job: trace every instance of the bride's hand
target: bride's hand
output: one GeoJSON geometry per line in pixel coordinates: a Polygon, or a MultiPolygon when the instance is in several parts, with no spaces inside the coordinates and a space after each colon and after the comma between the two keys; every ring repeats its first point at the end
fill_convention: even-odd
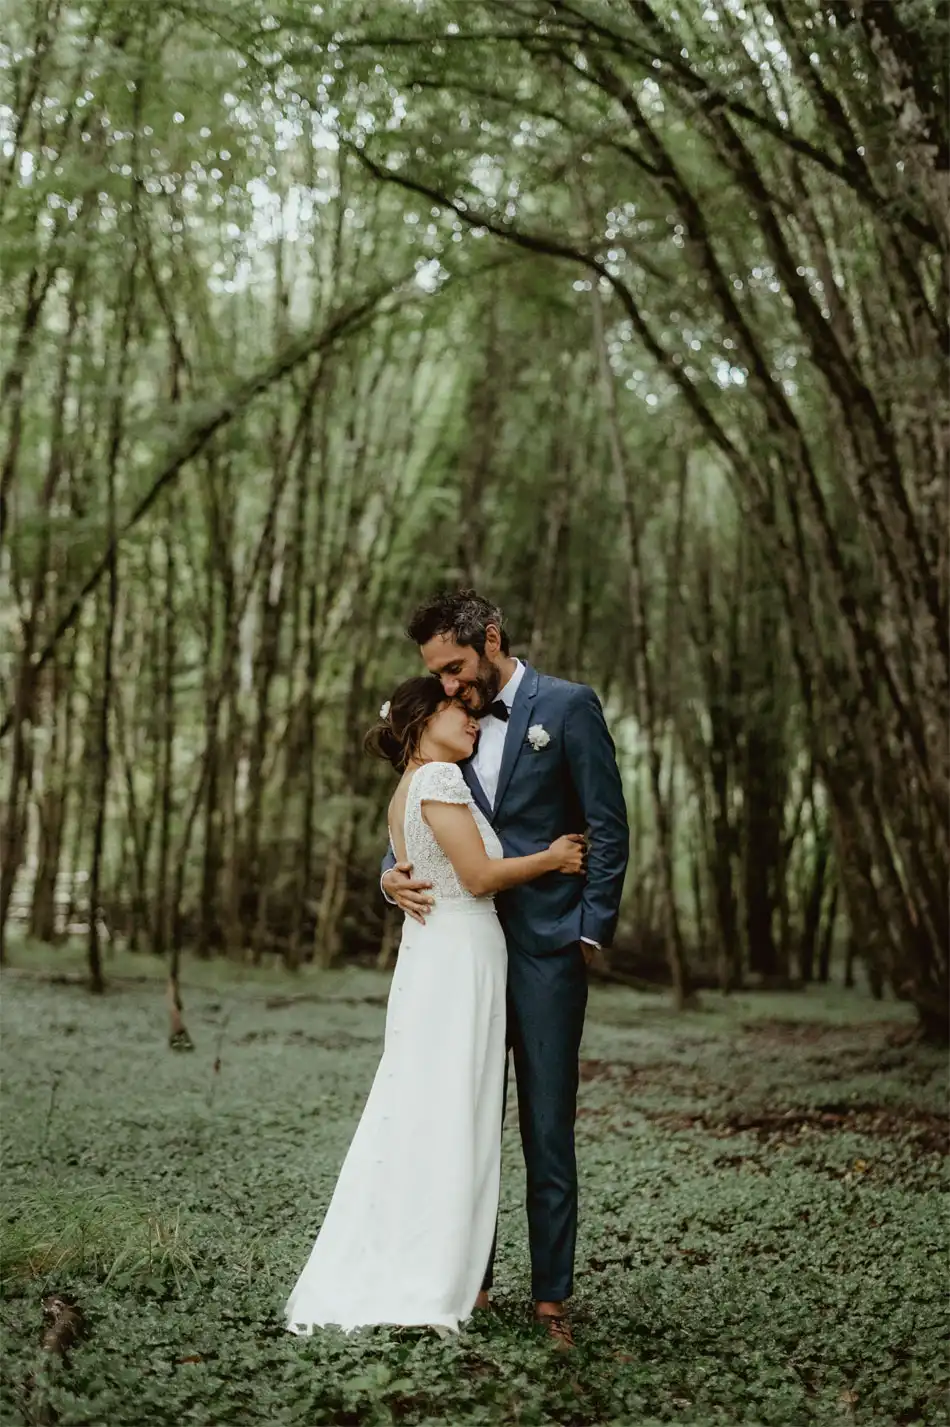
{"type": "Polygon", "coordinates": [[[552,858],[552,870],[569,874],[580,874],[585,871],[586,849],[586,838],[580,834],[569,834],[558,838],[550,846],[548,850],[552,858]]]}

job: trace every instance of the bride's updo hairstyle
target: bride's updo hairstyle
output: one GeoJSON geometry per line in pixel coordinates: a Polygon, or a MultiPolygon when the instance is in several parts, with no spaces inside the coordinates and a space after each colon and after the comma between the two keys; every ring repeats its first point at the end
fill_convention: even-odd
{"type": "Polygon", "coordinates": [[[421,738],[429,721],[446,699],[441,682],[431,675],[411,677],[399,685],[388,704],[383,704],[378,722],[365,734],[364,745],[366,751],[387,761],[399,772],[403,771],[418,749],[421,738]]]}

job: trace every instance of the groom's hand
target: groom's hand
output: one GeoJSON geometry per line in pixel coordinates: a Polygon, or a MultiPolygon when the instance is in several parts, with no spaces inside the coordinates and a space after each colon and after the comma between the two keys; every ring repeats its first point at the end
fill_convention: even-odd
{"type": "Polygon", "coordinates": [[[580,945],[583,958],[588,969],[595,966],[602,967],[604,963],[604,955],[601,945],[587,939],[581,939],[580,945]]]}
{"type": "Polygon", "coordinates": [[[434,904],[434,900],[428,893],[432,886],[430,882],[412,879],[412,863],[405,862],[397,864],[383,875],[381,882],[383,891],[404,913],[424,925],[426,915],[434,904]]]}

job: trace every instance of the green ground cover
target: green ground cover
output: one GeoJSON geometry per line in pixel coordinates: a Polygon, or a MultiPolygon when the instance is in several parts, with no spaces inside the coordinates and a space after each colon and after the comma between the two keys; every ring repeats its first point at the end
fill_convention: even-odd
{"type": "Polygon", "coordinates": [[[946,1056],[915,1044],[907,1009],[843,992],[704,998],[705,1010],[677,1019],[660,999],[614,988],[593,990],[584,1049],[579,1141],[582,1184],[575,1355],[554,1356],[529,1328],[522,1168],[513,1112],[506,1133],[496,1315],[448,1341],[420,1332],[328,1333],[303,1342],[283,1333],[279,1310],[313,1239],[379,1056],[387,978],[361,969],[290,977],[188,964],[185,976],[191,1055],[168,1051],[160,966],[142,958],[114,957],[110,993],[96,1001],[79,986],[43,981],[53,962],[21,947],[3,984],[2,1421],[74,1424],[374,1424],[927,1423],[947,1423],[946,1056]],[[43,1296],[69,1294],[82,1309],[86,1333],[64,1361],[41,1351],[43,1296]]]}

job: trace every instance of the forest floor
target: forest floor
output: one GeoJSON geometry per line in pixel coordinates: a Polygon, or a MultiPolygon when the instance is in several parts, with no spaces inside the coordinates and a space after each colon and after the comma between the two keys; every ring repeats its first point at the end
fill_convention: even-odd
{"type": "Polygon", "coordinates": [[[513,1105],[506,1125],[496,1313],[446,1341],[425,1332],[378,1330],[298,1340],[282,1331],[281,1306],[309,1250],[381,1052],[387,977],[358,969],[291,977],[186,962],[183,982],[193,1053],[169,1051],[160,962],[118,954],[107,964],[111,989],[100,999],[48,973],[82,968],[78,951],[15,948],[3,993],[2,1422],[147,1427],[238,1424],[656,1424],[947,1423],[947,1056],[914,1043],[908,1008],[836,989],[784,995],[705,996],[703,1010],[677,1018],[661,997],[598,986],[590,995],[578,1130],[582,1213],[575,1306],[578,1350],[554,1355],[530,1328],[522,1166],[513,1105]],[[66,1355],[43,1349],[43,1298],[56,1293],[77,1305],[57,1322],[81,1333],[66,1355]]]}

